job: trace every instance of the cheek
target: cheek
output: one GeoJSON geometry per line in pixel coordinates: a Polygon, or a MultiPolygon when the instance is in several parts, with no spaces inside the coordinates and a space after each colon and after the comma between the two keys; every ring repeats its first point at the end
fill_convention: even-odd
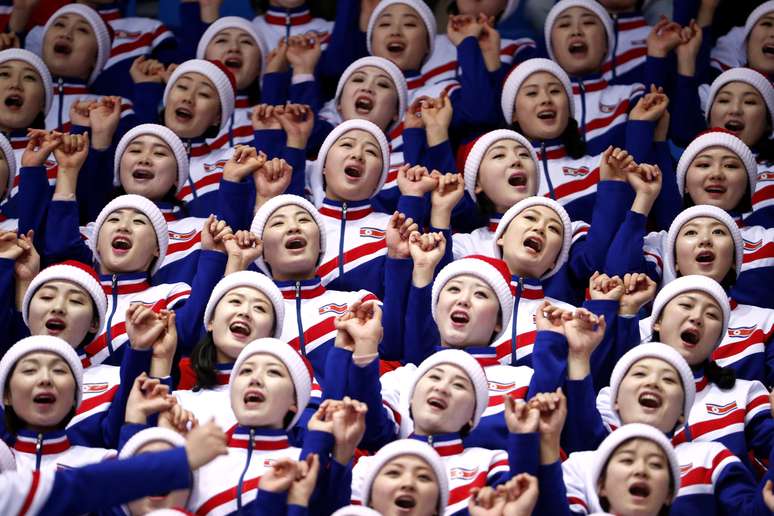
{"type": "Polygon", "coordinates": [[[210,60],[220,60],[223,56],[225,52],[225,47],[212,42],[206,47],[205,54],[205,59],[210,60]]]}

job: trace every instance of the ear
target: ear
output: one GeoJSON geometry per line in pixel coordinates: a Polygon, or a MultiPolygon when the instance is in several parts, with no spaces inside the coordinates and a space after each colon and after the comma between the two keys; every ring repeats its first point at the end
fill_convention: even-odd
{"type": "Polygon", "coordinates": [[[496,244],[501,247],[504,247],[504,239],[501,235],[501,237],[497,239],[496,244]]]}
{"type": "Polygon", "coordinates": [[[89,333],[94,333],[98,332],[100,328],[98,318],[94,317],[89,327],[89,333]]]}
{"type": "Polygon", "coordinates": [[[213,324],[211,320],[210,322],[206,324],[206,329],[208,332],[212,332],[213,330],[213,324]]]}
{"type": "Polygon", "coordinates": [[[660,319],[654,323],[653,324],[653,331],[661,332],[661,325],[660,320],[662,319],[660,319]]]}
{"type": "Polygon", "coordinates": [[[477,177],[474,189],[474,193],[476,194],[480,194],[483,190],[478,179],[477,177]]]}
{"type": "Polygon", "coordinates": [[[495,333],[498,333],[502,331],[502,326],[501,322],[497,322],[494,329],[495,333]]]}
{"type": "Polygon", "coordinates": [[[6,389],[3,396],[3,405],[6,406],[13,406],[10,390],[6,389]]]}

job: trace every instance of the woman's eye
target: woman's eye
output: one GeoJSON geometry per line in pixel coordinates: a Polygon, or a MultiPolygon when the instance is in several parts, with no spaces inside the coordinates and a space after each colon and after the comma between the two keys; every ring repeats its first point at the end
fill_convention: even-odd
{"type": "Polygon", "coordinates": [[[229,304],[231,304],[235,306],[240,305],[241,303],[238,299],[234,298],[233,298],[229,300],[229,304]]]}
{"type": "Polygon", "coordinates": [[[74,298],[70,300],[73,304],[80,305],[85,305],[85,301],[81,299],[75,298],[74,298]]]}
{"type": "Polygon", "coordinates": [[[493,154],[492,159],[501,159],[505,158],[505,154],[503,153],[498,153],[494,155],[493,154]]]}
{"type": "Polygon", "coordinates": [[[436,381],[440,380],[440,375],[437,374],[437,373],[433,373],[428,375],[428,378],[432,380],[436,381]]]}
{"type": "Polygon", "coordinates": [[[262,306],[257,306],[253,309],[256,311],[260,313],[266,313],[266,309],[262,306]]]}
{"type": "Polygon", "coordinates": [[[351,79],[353,83],[362,83],[364,82],[364,78],[359,76],[356,76],[351,79]]]}
{"type": "Polygon", "coordinates": [[[366,152],[368,155],[373,156],[377,156],[377,152],[372,149],[368,149],[366,152]]]}
{"type": "Polygon", "coordinates": [[[722,229],[716,229],[714,230],[713,231],[713,235],[724,236],[726,236],[727,232],[722,229]]]}
{"type": "Polygon", "coordinates": [[[182,84],[176,84],[176,88],[182,91],[187,91],[188,87],[182,84]]]}
{"type": "Polygon", "coordinates": [[[200,91],[199,96],[205,99],[207,99],[211,98],[211,95],[209,93],[205,92],[201,92],[200,91]]]}
{"type": "Polygon", "coordinates": [[[536,91],[530,91],[525,93],[525,96],[530,97],[538,96],[536,91]]]}
{"type": "Polygon", "coordinates": [[[525,219],[530,221],[533,222],[537,219],[536,218],[534,215],[529,215],[529,214],[524,216],[525,219]]]}
{"type": "Polygon", "coordinates": [[[483,291],[476,291],[475,294],[478,297],[484,299],[489,299],[489,296],[487,292],[483,291]]]}
{"type": "Polygon", "coordinates": [[[452,293],[457,293],[460,291],[459,287],[454,286],[450,286],[447,288],[447,292],[452,293]]]}
{"type": "Polygon", "coordinates": [[[692,308],[692,307],[690,304],[686,303],[679,303],[679,305],[680,307],[688,310],[692,308]]]}
{"type": "Polygon", "coordinates": [[[107,219],[107,222],[118,222],[119,220],[119,218],[114,216],[112,216],[107,219]]]}
{"type": "Polygon", "coordinates": [[[383,82],[378,82],[377,84],[380,88],[387,89],[391,89],[391,83],[386,81],[381,81],[383,82]]]}
{"type": "Polygon", "coordinates": [[[432,482],[433,480],[429,475],[423,474],[421,474],[417,476],[417,479],[422,482],[432,482]]]}
{"type": "Polygon", "coordinates": [[[684,236],[694,236],[698,233],[694,230],[687,230],[684,234],[684,236]]]}
{"type": "Polygon", "coordinates": [[[558,227],[554,226],[549,226],[549,230],[556,234],[560,234],[560,231],[558,227]]]}
{"type": "Polygon", "coordinates": [[[165,158],[168,157],[167,154],[166,154],[162,152],[157,152],[153,154],[157,157],[165,158]]]}
{"type": "Polygon", "coordinates": [[[82,27],[76,30],[79,30],[77,31],[83,34],[90,34],[89,30],[85,28],[82,27]]]}
{"type": "Polygon", "coordinates": [[[665,383],[670,384],[675,384],[677,383],[676,379],[675,379],[671,377],[664,377],[663,380],[665,383]]]}
{"type": "Polygon", "coordinates": [[[252,373],[252,369],[249,367],[244,367],[239,371],[239,375],[242,376],[248,375],[252,373]]]}
{"type": "Polygon", "coordinates": [[[146,221],[142,219],[133,219],[133,223],[137,225],[146,225],[146,221]]]}
{"type": "Polygon", "coordinates": [[[272,368],[268,370],[268,373],[273,376],[282,376],[282,372],[278,369],[274,368],[272,368]]]}
{"type": "Polygon", "coordinates": [[[457,382],[453,384],[454,387],[461,390],[465,390],[466,389],[466,385],[461,383],[462,382],[457,382]]]}

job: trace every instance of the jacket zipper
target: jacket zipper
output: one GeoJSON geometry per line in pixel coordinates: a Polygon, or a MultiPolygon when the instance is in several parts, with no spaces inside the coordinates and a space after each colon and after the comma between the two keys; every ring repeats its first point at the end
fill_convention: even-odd
{"type": "Polygon", "coordinates": [[[299,347],[302,354],[306,359],[305,340],[301,312],[301,282],[296,280],[295,290],[296,312],[297,322],[297,326],[299,334],[299,347]]]}
{"type": "Polygon", "coordinates": [[[614,25],[614,40],[613,49],[611,57],[611,63],[612,81],[615,81],[617,77],[617,65],[616,61],[618,44],[619,40],[619,19],[617,14],[613,14],[612,17],[614,25]]]}
{"type": "Polygon", "coordinates": [[[107,322],[106,335],[106,341],[108,349],[111,355],[113,354],[114,350],[112,344],[112,319],[116,312],[117,308],[117,291],[118,283],[116,274],[113,273],[111,283],[111,297],[113,304],[110,315],[107,322]]]}
{"type": "MultiPolygon", "coordinates": [[[[191,188],[191,192],[192,194],[193,200],[197,200],[198,196],[194,182],[191,174],[189,173],[187,181],[191,188]]],[[[192,147],[191,141],[187,139],[186,144],[186,152],[188,156],[190,162],[192,147]]]]}
{"type": "Polygon", "coordinates": [[[37,437],[36,446],[36,471],[40,471],[42,456],[43,438],[43,434],[39,433],[37,437]]]}
{"type": "Polygon", "coordinates": [[[64,83],[62,77],[58,78],[59,94],[58,119],[57,125],[59,130],[64,131],[62,116],[63,118],[64,90],[64,83]]]}
{"type": "Polygon", "coordinates": [[[514,306],[511,321],[512,325],[511,338],[511,366],[517,366],[517,323],[518,309],[523,287],[523,282],[520,275],[517,282],[517,291],[514,300],[514,306]]]}
{"type": "Polygon", "coordinates": [[[344,268],[344,243],[346,227],[347,205],[345,201],[342,206],[342,215],[340,229],[339,252],[338,258],[339,280],[343,282],[344,268]]]}
{"type": "Polygon", "coordinates": [[[247,454],[247,458],[245,466],[240,476],[239,481],[237,487],[237,494],[236,498],[237,502],[237,512],[241,513],[242,507],[242,494],[243,488],[244,478],[249,467],[250,462],[254,444],[255,431],[252,427],[250,430],[247,454]]]}
{"type": "Polygon", "coordinates": [[[547,158],[545,142],[543,141],[541,144],[541,160],[543,165],[544,175],[548,186],[549,192],[550,197],[554,200],[556,200],[556,196],[554,190],[548,166],[548,162],[547,158]]]}
{"type": "Polygon", "coordinates": [[[586,141],[586,106],[585,91],[585,87],[582,81],[578,81],[581,98],[581,137],[584,142],[586,141]]]}

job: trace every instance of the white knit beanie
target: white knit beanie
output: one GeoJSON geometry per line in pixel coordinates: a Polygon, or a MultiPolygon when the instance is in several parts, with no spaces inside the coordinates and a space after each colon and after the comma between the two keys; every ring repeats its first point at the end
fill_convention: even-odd
{"type": "Polygon", "coordinates": [[[349,505],[339,509],[331,515],[334,516],[380,516],[380,513],[368,507],[365,507],[361,505],[349,505]]]}
{"type": "Polygon", "coordinates": [[[517,94],[523,82],[534,73],[541,72],[546,72],[552,74],[560,81],[567,95],[570,118],[574,117],[574,105],[572,84],[568,75],[558,64],[551,60],[543,58],[532,58],[521,63],[512,70],[506,79],[501,96],[501,107],[504,118],[508,126],[512,123],[515,110],[515,102],[517,94]]]}
{"type": "MultiPolygon", "coordinates": [[[[476,200],[475,187],[477,177],[482,160],[490,146],[499,141],[504,140],[513,140],[527,149],[536,166],[536,171],[539,171],[539,163],[536,152],[528,139],[522,135],[514,131],[506,129],[498,129],[489,132],[478,138],[469,152],[465,162],[463,178],[464,178],[465,189],[474,201],[476,200]]],[[[536,194],[539,189],[540,183],[540,173],[536,172],[535,177],[535,191],[532,195],[536,194]]]]}
{"type": "Polygon", "coordinates": [[[309,401],[311,393],[311,372],[299,353],[287,343],[275,338],[261,338],[253,341],[245,346],[238,356],[229,377],[229,391],[242,365],[250,356],[261,353],[269,354],[280,360],[288,370],[295,389],[297,412],[286,428],[286,430],[292,427],[301,416],[309,401]]]}
{"type": "Polygon", "coordinates": [[[381,0],[374,9],[369,19],[367,28],[366,41],[369,54],[373,55],[372,40],[372,34],[377,20],[384,10],[394,4],[402,4],[411,7],[418,15],[425,26],[428,36],[428,52],[426,56],[422,61],[425,62],[433,55],[435,39],[437,32],[436,20],[434,14],[428,5],[421,0],[381,0]]]}
{"type": "Polygon", "coordinates": [[[150,427],[135,434],[125,443],[118,456],[119,459],[125,459],[134,456],[141,448],[150,443],[158,441],[164,442],[169,444],[173,447],[184,447],[186,443],[186,439],[176,432],[166,428],[156,427],[150,427]]]}
{"type": "Polygon", "coordinates": [[[210,25],[201,37],[198,44],[196,54],[196,59],[204,60],[207,47],[212,40],[222,31],[228,29],[238,29],[243,31],[249,35],[254,41],[260,53],[261,75],[264,73],[266,60],[269,52],[266,47],[264,41],[259,36],[254,25],[246,19],[238,16],[227,16],[218,19],[210,25]]]}
{"type": "Polygon", "coordinates": [[[11,471],[15,471],[16,467],[15,458],[12,451],[10,449],[4,442],[0,440],[0,475],[4,472],[11,471]]]}
{"type": "Polygon", "coordinates": [[[751,194],[755,191],[757,180],[757,163],[754,155],[748,146],[736,136],[724,131],[709,131],[699,136],[692,141],[681,155],[677,165],[676,174],[677,185],[681,196],[685,196],[685,186],[687,170],[695,158],[702,152],[708,148],[718,146],[726,148],[738,156],[746,170],[751,194]]]}
{"type": "Polygon", "coordinates": [[[407,107],[408,95],[408,89],[407,82],[404,75],[396,65],[390,61],[384,58],[376,56],[367,56],[362,58],[358,59],[347,67],[339,79],[334,99],[334,104],[338,106],[343,89],[346,83],[354,72],[364,67],[370,66],[378,68],[388,74],[392,81],[396,89],[398,97],[398,121],[402,121],[404,117],[407,107]]]}
{"type": "MultiPolygon", "coordinates": [[[[770,124],[774,129],[774,88],[769,80],[759,72],[753,69],[744,67],[738,67],[727,70],[719,75],[712,83],[709,90],[708,98],[705,114],[707,120],[709,122],[712,105],[717,94],[726,84],[733,82],[742,82],[751,86],[760,94],[768,110],[770,124]]],[[[774,0],[772,5],[774,9],[774,0]]]]}
{"type": "Polygon", "coordinates": [[[33,67],[37,72],[41,79],[45,97],[43,110],[42,111],[44,115],[47,115],[51,107],[53,98],[53,82],[51,74],[44,62],[34,53],[24,49],[13,48],[4,50],[0,52],[0,64],[12,60],[17,60],[22,61],[33,67]]]}
{"type": "Polygon", "coordinates": [[[184,185],[188,178],[189,174],[189,161],[185,146],[179,137],[172,131],[164,126],[156,124],[141,124],[128,131],[120,140],[116,148],[114,160],[114,178],[113,182],[114,186],[120,186],[120,162],[126,149],[133,140],[139,136],[146,135],[151,135],[159,138],[164,141],[173,153],[177,164],[177,188],[179,190],[184,185]]]}
{"type": "Polygon", "coordinates": [[[670,364],[680,376],[684,392],[684,398],[682,415],[687,419],[695,399],[695,384],[691,368],[682,356],[673,348],[660,342],[651,342],[635,346],[621,357],[616,364],[610,377],[610,410],[618,416],[619,412],[616,407],[619,387],[625,375],[634,364],[643,358],[656,358],[670,364]]]}
{"type": "Polygon", "coordinates": [[[25,325],[29,326],[29,312],[31,300],[39,288],[49,281],[65,281],[72,282],[86,291],[94,303],[96,310],[100,328],[104,325],[107,308],[107,298],[98,280],[97,273],[91,267],[72,261],[54,265],[44,269],[33,278],[24,295],[22,307],[22,314],[25,325]]]}
{"type": "Polygon", "coordinates": [[[89,244],[93,254],[97,262],[101,263],[98,251],[98,241],[100,229],[111,213],[120,209],[134,209],[144,214],[150,221],[155,231],[158,247],[159,255],[150,273],[153,274],[159,269],[166,255],[168,247],[169,239],[167,222],[159,209],[153,202],[142,196],[132,194],[128,194],[117,197],[104,207],[97,217],[91,238],[89,240],[89,244]]]}
{"type": "Polygon", "coordinates": [[[4,391],[7,379],[17,362],[28,354],[36,352],[49,352],[59,355],[68,365],[76,382],[75,395],[75,407],[79,406],[82,400],[83,376],[83,369],[80,359],[70,344],[58,337],[43,335],[37,335],[24,338],[15,343],[0,360],[0,400],[4,400],[4,391]]]}
{"type": "Polygon", "coordinates": [[[175,83],[183,74],[190,73],[198,73],[203,75],[212,82],[216,89],[220,98],[221,110],[220,131],[223,131],[228,125],[235,106],[235,86],[233,76],[227,73],[224,69],[212,62],[201,59],[192,59],[185,62],[178,66],[171,75],[166,85],[163,96],[163,104],[166,105],[168,100],[169,95],[175,83]]]}
{"type": "Polygon", "coordinates": [[[0,133],[0,150],[3,154],[3,156],[8,164],[9,173],[8,174],[7,186],[4,195],[5,199],[9,196],[16,176],[18,171],[15,155],[11,144],[5,135],[0,133]]]}
{"type": "Polygon", "coordinates": [[[563,225],[563,239],[562,246],[558,255],[554,266],[541,277],[542,280],[550,277],[556,273],[568,260],[570,248],[572,243],[572,224],[569,216],[561,204],[549,198],[540,196],[532,196],[520,201],[507,210],[499,222],[494,234],[493,243],[493,249],[494,255],[498,258],[502,257],[502,251],[497,242],[503,235],[514,218],[523,211],[534,206],[544,206],[553,210],[559,217],[563,225]]]}
{"type": "Polygon", "coordinates": [[[774,0],[768,0],[752,11],[745,22],[743,36],[742,40],[746,41],[750,33],[755,25],[762,17],[770,12],[774,11],[774,0]]]}
{"type": "MultiPolygon", "coordinates": [[[[290,194],[282,194],[272,198],[261,206],[255,214],[251,226],[250,231],[256,235],[259,239],[263,240],[263,233],[267,222],[273,213],[284,206],[293,205],[299,206],[308,212],[312,217],[319,229],[320,251],[317,262],[318,266],[321,262],[326,249],[326,234],[324,222],[321,216],[315,207],[308,201],[302,197],[290,194]]],[[[262,256],[256,260],[256,264],[263,270],[268,270],[262,256]]]]}
{"type": "Polygon", "coordinates": [[[493,291],[497,296],[500,306],[502,317],[501,323],[502,331],[506,329],[511,318],[513,309],[513,295],[510,289],[509,282],[503,277],[503,273],[489,263],[479,258],[465,257],[451,262],[440,270],[433,283],[431,294],[431,311],[433,320],[437,322],[437,304],[441,291],[448,281],[458,276],[465,275],[471,275],[484,281],[493,291]]]}
{"type": "Polygon", "coordinates": [[[594,0],[561,0],[554,5],[549,12],[546,18],[544,26],[544,35],[546,48],[551,60],[556,60],[551,43],[551,32],[557,17],[566,10],[573,7],[580,7],[586,9],[599,18],[603,26],[607,36],[607,52],[604,60],[611,59],[614,48],[614,44],[616,40],[613,20],[603,6],[598,2],[594,0]]]}
{"type": "Polygon", "coordinates": [[[398,457],[406,455],[416,456],[423,460],[434,472],[438,482],[439,497],[436,514],[444,514],[448,500],[449,492],[447,472],[443,462],[435,449],[426,443],[415,439],[401,439],[390,443],[384,446],[372,457],[368,458],[368,468],[363,477],[362,492],[363,505],[368,506],[371,500],[372,488],[375,479],[380,470],[388,463],[398,457]]]}
{"type": "Polygon", "coordinates": [[[670,476],[672,499],[676,496],[680,486],[681,475],[680,464],[675,451],[670,441],[662,432],[650,425],[639,423],[630,423],[620,427],[606,437],[594,453],[591,472],[591,478],[595,487],[604,473],[606,465],[617,448],[627,441],[638,438],[646,439],[654,443],[662,449],[668,461],[670,476]]]}
{"type": "Polygon", "coordinates": [[[89,85],[97,78],[102,71],[111,53],[112,43],[108,26],[103,20],[97,11],[85,5],[72,3],[62,7],[49,17],[43,29],[44,36],[58,18],[63,15],[68,14],[72,14],[79,15],[84,18],[91,27],[94,33],[97,44],[97,55],[94,68],[88,80],[89,85]]]}
{"type": "Polygon", "coordinates": [[[353,130],[362,130],[367,132],[375,138],[381,151],[382,165],[381,175],[374,191],[370,197],[376,196],[380,192],[386,181],[390,163],[390,147],[384,132],[372,122],[364,119],[352,119],[343,122],[337,126],[327,135],[320,148],[317,159],[312,166],[309,181],[316,205],[320,205],[325,195],[323,183],[323,171],[328,152],[338,139],[346,133],[353,130]]]}
{"type": "Polygon", "coordinates": [[[245,270],[232,273],[226,276],[217,283],[213,289],[206,306],[203,319],[205,328],[212,319],[217,305],[224,296],[233,289],[240,287],[248,287],[256,289],[264,294],[272,304],[274,311],[274,337],[279,338],[282,332],[284,317],[284,302],[282,294],[272,280],[265,275],[254,271],[245,270]]]}
{"type": "Polygon", "coordinates": [[[653,303],[651,322],[651,326],[657,323],[665,306],[673,299],[679,295],[688,292],[697,291],[702,292],[712,297],[721,309],[723,318],[722,323],[722,330],[715,344],[715,347],[719,346],[727,332],[730,319],[730,312],[731,310],[728,296],[720,284],[711,278],[700,275],[688,275],[673,280],[668,283],[660,290],[653,303]]]}
{"type": "Polygon", "coordinates": [[[675,244],[680,229],[691,220],[701,217],[708,217],[716,219],[727,227],[733,240],[735,252],[734,261],[736,276],[740,275],[743,262],[743,239],[740,231],[735,222],[728,213],[721,209],[710,205],[697,205],[686,209],[677,215],[670,226],[664,248],[664,253],[662,257],[664,266],[664,282],[669,281],[677,277],[675,253],[675,244]]]}
{"type": "Polygon", "coordinates": [[[472,417],[473,423],[470,431],[476,428],[484,411],[487,407],[489,398],[488,381],[482,367],[472,355],[464,351],[456,349],[443,349],[432,354],[419,365],[410,383],[406,398],[402,400],[407,414],[417,383],[431,369],[442,364],[450,364],[461,368],[468,376],[474,389],[476,403],[472,417]]]}

